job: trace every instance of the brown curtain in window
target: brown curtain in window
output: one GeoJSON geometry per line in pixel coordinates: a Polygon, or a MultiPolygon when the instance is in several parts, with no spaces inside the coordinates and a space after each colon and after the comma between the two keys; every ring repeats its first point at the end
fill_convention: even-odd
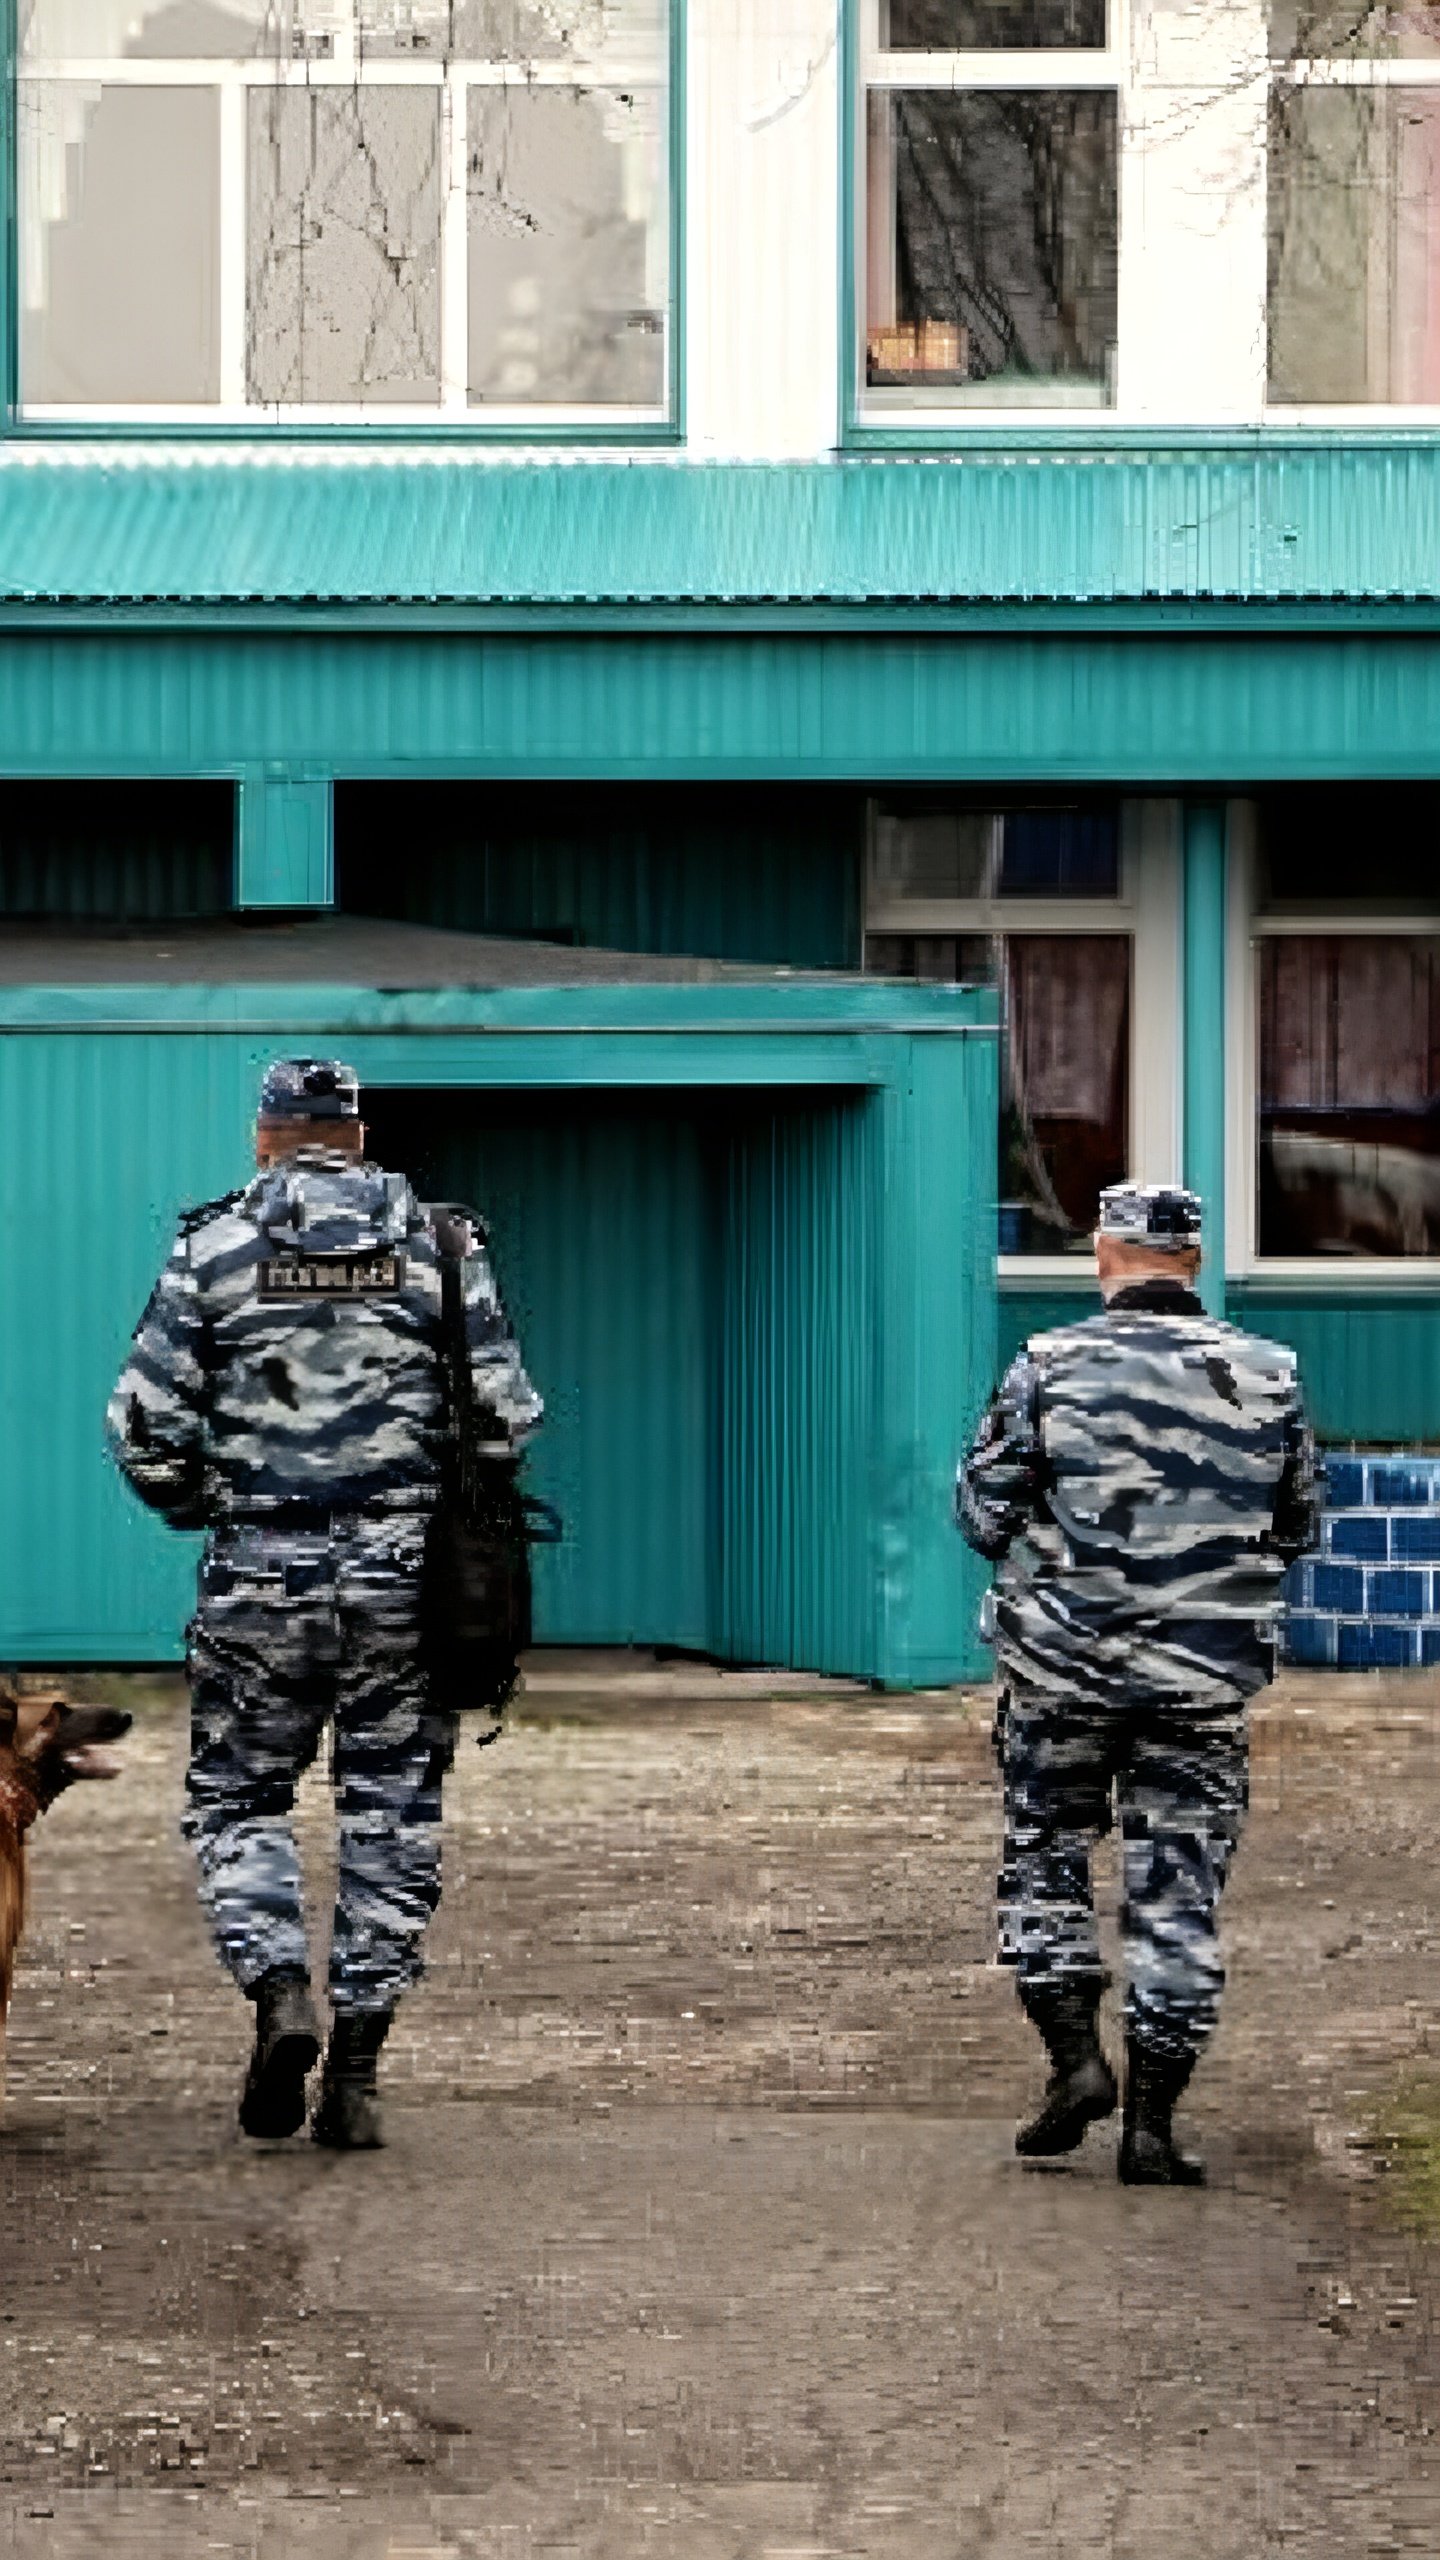
{"type": "Polygon", "coordinates": [[[1285,937],[1265,941],[1261,976],[1261,1102],[1265,1112],[1425,1111],[1440,1095],[1440,943],[1368,935],[1351,937],[1285,937]]]}

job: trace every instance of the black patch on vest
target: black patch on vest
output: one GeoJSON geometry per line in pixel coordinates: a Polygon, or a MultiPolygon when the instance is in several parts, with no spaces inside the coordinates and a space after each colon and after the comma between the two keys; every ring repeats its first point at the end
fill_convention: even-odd
{"type": "Polygon", "coordinates": [[[1211,1384],[1217,1396],[1238,1409],[1241,1403],[1232,1369],[1219,1355],[1210,1354],[1205,1356],[1204,1365],[1211,1384]]]}
{"type": "Polygon", "coordinates": [[[305,1256],[283,1253],[257,1265],[258,1294],[263,1300],[291,1303],[333,1302],[395,1297],[404,1290],[407,1257],[400,1251],[387,1249],[360,1253],[305,1256]]]}

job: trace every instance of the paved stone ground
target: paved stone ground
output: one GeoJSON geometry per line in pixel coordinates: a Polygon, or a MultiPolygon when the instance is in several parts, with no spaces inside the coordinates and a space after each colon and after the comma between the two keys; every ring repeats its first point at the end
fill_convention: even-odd
{"type": "MultiPolygon", "coordinates": [[[[38,1833],[0,2131],[0,2555],[247,2555],[249,2560],[527,2560],[673,2554],[680,2560],[1017,2560],[1030,2553],[1110,2560],[1349,2560],[1440,2551],[1435,2332],[1440,2276],[1423,2215],[1439,2188],[1440,1686],[1336,1680],[1284,1686],[1257,1716],[1253,1815],[1228,1903],[1232,1980],[1222,2032],[1187,2113],[1214,2177],[1205,2193],[1132,2195],[1116,2185],[1111,2129],[1060,2168],[1024,2170],[1010,2152],[1013,2119],[1039,2083],[1038,2052],[989,1953],[996,1810],[985,1698],[960,1694],[901,1703],[845,1691],[579,1665],[542,1675],[512,1736],[483,1754],[465,1739],[447,1811],[448,1886],[427,1983],[405,2008],[386,2057],[391,2147],[359,2160],[243,2144],[232,2123],[249,2017],[209,1957],[176,1824],[185,1735],[175,1684],[150,1684],[118,1784],[75,1789],[38,1833]]],[[[307,1781],[302,1822],[323,1910],[329,1817],[320,1775],[307,1781]]]]}

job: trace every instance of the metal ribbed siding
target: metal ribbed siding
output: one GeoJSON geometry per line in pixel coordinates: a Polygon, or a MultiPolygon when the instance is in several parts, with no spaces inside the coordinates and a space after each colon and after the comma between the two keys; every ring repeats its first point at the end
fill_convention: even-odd
{"type": "Polygon", "coordinates": [[[513,608],[569,604],[1197,600],[1416,599],[1440,597],[1440,455],[1426,438],[1287,444],[1272,436],[1254,443],[1001,453],[763,465],[674,460],[493,462],[366,457],[323,463],[284,454],[130,459],[9,455],[0,460],[0,601],[459,603],[513,608]]]}
{"type": "Polygon", "coordinates": [[[336,796],[337,903],[353,911],[474,931],[567,939],[595,947],[841,969],[859,965],[863,807],[858,793],[777,786],[706,792],[647,783],[636,787],[451,786],[418,784],[340,787],[336,796]]]}
{"type": "Polygon", "coordinates": [[[1357,1296],[1348,1289],[1316,1292],[1267,1287],[1263,1282],[1230,1291],[1230,1318],[1289,1345],[1296,1351],[1306,1398],[1319,1437],[1329,1445],[1396,1446],[1440,1445],[1440,1302],[1432,1289],[1357,1296]]]}
{"type": "Polygon", "coordinates": [[[850,1671],[875,1667],[877,1639],[867,1460],[875,1425],[875,1112],[863,1098],[764,1106],[673,1096],[662,1109],[598,1096],[547,1106],[445,1101],[445,1133],[428,1151],[444,1186],[479,1206],[490,1225],[501,1286],[548,1407],[534,1461],[535,1483],[566,1518],[565,1545],[537,1556],[537,1631],[542,1642],[668,1643],[738,1659],[850,1671]]]}
{"type": "Polygon", "coordinates": [[[92,1652],[98,1635],[102,1657],[145,1660],[171,1654],[193,1602],[195,1541],[152,1533],[105,1459],[101,1435],[105,1401],[183,1205],[218,1195],[236,1179],[265,1043],[120,1035],[100,1038],[8,1037],[0,1042],[0,1200],[11,1245],[0,1282],[1,1399],[5,1448],[26,1457],[7,1467],[0,1493],[4,1556],[3,1644],[16,1655],[55,1660],[92,1652]]]}
{"type": "Polygon", "coordinates": [[[499,1284],[547,1409],[533,1459],[534,1488],[557,1506],[566,1525],[563,1545],[536,1553],[536,1636],[547,1643],[666,1644],[703,1651],[711,1641],[709,1597],[709,1281],[704,1170],[693,1107],[625,1107],[604,1096],[539,1107],[481,1097],[456,1107],[435,1157],[445,1193],[478,1205],[490,1228],[499,1284]]]}
{"type": "Polygon", "coordinates": [[[230,629],[226,634],[0,632],[0,769],[27,775],[196,775],[271,763],[379,779],[456,776],[561,780],[898,781],[1182,786],[1195,781],[1235,788],[1263,781],[1440,777],[1440,644],[1423,633],[1332,632],[1316,626],[1267,634],[994,630],[981,633],[927,632],[917,616],[905,630],[715,635],[693,629],[588,639],[395,631],[361,639],[321,631],[303,639],[230,629]]]}
{"type": "Polygon", "coordinates": [[[229,905],[234,863],[234,792],[225,783],[117,784],[0,782],[0,914],[11,916],[120,917],[136,920],[218,915],[229,905]]]}
{"type": "Polygon", "coordinates": [[[879,1131],[874,1107],[859,1101],[773,1114],[734,1137],[725,1171],[724,1345],[720,1403],[723,1570],[718,1645],[732,1659],[797,1662],[824,1672],[878,1666],[878,1567],[864,1453],[873,1447],[878,1400],[876,1207],[879,1131]]]}

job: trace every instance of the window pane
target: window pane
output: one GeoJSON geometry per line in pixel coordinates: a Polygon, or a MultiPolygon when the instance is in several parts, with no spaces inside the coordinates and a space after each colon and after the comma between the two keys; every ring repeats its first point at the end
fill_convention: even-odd
{"type": "Polygon", "coordinates": [[[246,371],[248,397],[262,403],[370,404],[436,402],[439,395],[439,253],[442,180],[440,99],[435,89],[366,87],[251,91],[247,101],[248,209],[246,371]]]}
{"type": "Polygon", "coordinates": [[[1263,1255],[1419,1256],[1440,1253],[1440,940],[1391,936],[1272,938],[1260,945],[1259,1248],[1263,1255]]]}
{"type": "Polygon", "coordinates": [[[20,0],[21,58],[50,60],[179,59],[247,59],[262,55],[281,58],[303,50],[303,12],[290,1],[278,8],[265,0],[173,0],[88,0],[80,18],[72,0],[20,0]]]}
{"type": "Polygon", "coordinates": [[[878,906],[906,899],[1005,897],[1116,897],[1119,890],[1119,823],[1116,803],[1081,809],[1045,807],[994,812],[943,802],[908,801],[874,808],[870,892],[878,906]]]}
{"type": "Polygon", "coordinates": [[[1131,941],[1128,935],[1011,936],[870,934],[866,944],[866,967],[870,973],[929,981],[1000,985],[1004,1023],[998,1162],[999,1248],[1002,1252],[1048,1254],[1089,1251],[1102,1187],[1124,1179],[1128,1170],[1131,941]]]}
{"type": "Polygon", "coordinates": [[[18,90],[18,194],[20,229],[19,362],[22,399],[31,403],[179,405],[214,401],[218,392],[218,101],[212,91],[81,86],[25,81],[18,90]]]}
{"type": "Polygon", "coordinates": [[[935,983],[975,985],[998,984],[1000,945],[995,938],[981,935],[902,934],[870,934],[866,941],[866,969],[870,974],[935,983]]]}
{"type": "Polygon", "coordinates": [[[1342,903],[1369,912],[1384,909],[1414,917],[1440,912],[1440,791],[1429,785],[1296,786],[1263,798],[1259,806],[1257,899],[1261,910],[1282,906],[1292,909],[1342,903]]]}
{"type": "Polygon", "coordinates": [[[1105,0],[880,0],[880,45],[886,49],[954,51],[992,49],[1103,48],[1106,41],[1105,0]]]}
{"type": "Polygon", "coordinates": [[[1119,892],[1119,840],[1118,809],[1089,810],[1039,809],[1009,812],[1004,819],[1003,850],[998,894],[1002,896],[1035,896],[1116,897],[1119,892]]]}
{"type": "Polygon", "coordinates": [[[524,65],[567,61],[663,72],[666,49],[666,0],[358,0],[361,49],[376,58],[429,53],[442,58],[524,65]]]}
{"type": "Polygon", "coordinates": [[[1281,87],[1272,105],[1269,176],[1269,396],[1277,402],[1440,402],[1440,94],[1421,90],[1281,87]]]}
{"type": "Polygon", "coordinates": [[[664,406],[666,381],[667,229],[664,182],[664,100],[660,91],[621,93],[517,86],[471,91],[469,109],[469,386],[472,403],[664,406]]]}
{"type": "Polygon", "coordinates": [[[1403,58],[1431,57],[1440,51],[1440,17],[1431,0],[1269,0],[1270,55],[1277,60],[1388,56],[1403,58]]]}
{"type": "Polygon", "coordinates": [[[434,407],[455,402],[621,409],[664,416],[669,382],[669,0],[18,0],[22,60],[73,67],[73,82],[25,83],[19,203],[22,398],[34,404],[355,408],[434,407]],[[467,195],[449,206],[465,246],[469,290],[447,305],[457,344],[442,351],[442,228],[450,166],[449,95],[464,93],[467,195]],[[88,76],[119,59],[189,66],[162,92],[88,76]],[[292,85],[221,84],[223,65],[302,66],[292,85]],[[350,62],[368,76],[302,84],[304,65],[350,62]],[[455,91],[441,91],[439,68],[450,61],[476,66],[455,91]]]}
{"type": "Polygon", "coordinates": [[[1005,1036],[999,1176],[1002,1251],[1064,1253],[1089,1249],[1102,1187],[1124,1179],[1128,1168],[1130,945],[1128,936],[1009,936],[1004,944],[1005,1036]]]}
{"type": "Polygon", "coordinates": [[[871,894],[878,905],[908,899],[974,898],[992,895],[999,862],[998,821],[988,812],[921,805],[900,810],[878,808],[874,815],[871,866],[871,894]]]}
{"type": "Polygon", "coordinates": [[[883,395],[923,394],[959,404],[1101,405],[1112,398],[1117,293],[1117,100],[1112,92],[912,92],[872,93],[868,102],[866,383],[883,395]]]}
{"type": "Polygon", "coordinates": [[[664,67],[667,0],[344,0],[338,8],[328,0],[87,0],[78,21],[74,0],[19,0],[19,31],[22,59],[119,59],[333,59],[339,39],[376,58],[415,56],[524,64],[570,60],[664,67]]]}

